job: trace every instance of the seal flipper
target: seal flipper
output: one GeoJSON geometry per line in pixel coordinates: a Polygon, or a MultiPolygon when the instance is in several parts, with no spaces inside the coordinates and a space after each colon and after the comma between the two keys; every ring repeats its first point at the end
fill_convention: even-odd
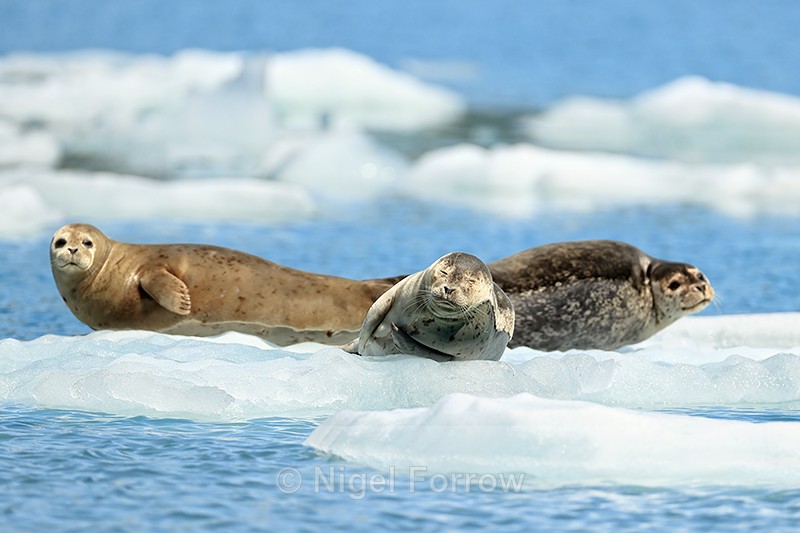
{"type": "Polygon", "coordinates": [[[350,342],[346,344],[338,347],[346,352],[354,354],[358,354],[358,346],[360,338],[361,337],[357,337],[357,338],[350,342]]]}
{"type": "Polygon", "coordinates": [[[404,354],[419,356],[425,357],[439,362],[454,361],[454,357],[426,346],[420,343],[414,339],[394,323],[392,323],[392,338],[396,347],[404,354]]]}
{"type": "Polygon", "coordinates": [[[510,341],[513,336],[515,321],[515,312],[511,300],[503,290],[497,283],[493,283],[497,304],[497,312],[495,315],[495,329],[499,332],[505,332],[508,336],[510,341]]]}
{"type": "Polygon", "coordinates": [[[142,289],[164,308],[174,313],[181,315],[188,315],[191,311],[191,300],[188,288],[185,283],[173,274],[162,268],[157,270],[150,270],[143,273],[140,278],[140,285],[142,289]]]}
{"type": "MultiPolygon", "coordinates": [[[[370,308],[362,324],[355,352],[362,356],[367,355],[375,355],[369,348],[374,344],[382,345],[381,340],[387,340],[384,338],[390,336],[385,332],[386,326],[382,323],[391,309],[398,286],[405,282],[403,281],[399,284],[394,286],[378,298],[370,308]]],[[[382,354],[382,348],[377,352],[382,354]]]]}

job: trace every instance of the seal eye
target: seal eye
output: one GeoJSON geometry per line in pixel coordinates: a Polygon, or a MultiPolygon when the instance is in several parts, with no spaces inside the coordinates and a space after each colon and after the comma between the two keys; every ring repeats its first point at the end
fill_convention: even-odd
{"type": "Polygon", "coordinates": [[[82,242],[83,245],[87,248],[91,248],[93,247],[93,243],[92,241],[88,239],[84,239],[82,242]]]}
{"type": "Polygon", "coordinates": [[[675,280],[676,281],[672,281],[668,286],[669,289],[675,291],[673,290],[677,290],[681,285],[681,283],[679,281],[675,280]]]}
{"type": "Polygon", "coordinates": [[[445,270],[443,269],[439,271],[440,274],[444,276],[447,276],[448,274],[449,273],[445,270]]]}
{"type": "Polygon", "coordinates": [[[705,281],[705,277],[702,273],[698,273],[697,277],[699,281],[705,281]]]}
{"type": "Polygon", "coordinates": [[[66,240],[62,238],[60,238],[55,241],[54,246],[56,249],[64,247],[66,244],[66,240]]]}

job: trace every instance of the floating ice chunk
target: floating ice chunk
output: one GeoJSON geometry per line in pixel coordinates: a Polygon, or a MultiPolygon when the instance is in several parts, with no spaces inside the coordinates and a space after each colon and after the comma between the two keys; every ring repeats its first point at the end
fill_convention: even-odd
{"type": "Polygon", "coordinates": [[[188,50],[167,58],[152,55],[138,56],[108,52],[90,51],[51,55],[13,55],[0,60],[0,114],[20,124],[36,124],[59,139],[68,158],[89,168],[146,174],[159,177],[197,172],[197,168],[217,170],[236,175],[246,175],[257,166],[271,129],[263,91],[263,75],[248,92],[242,90],[240,81],[252,63],[264,63],[262,58],[241,54],[225,54],[188,50]]]}
{"type": "Polygon", "coordinates": [[[380,129],[417,130],[450,122],[462,113],[464,105],[460,98],[450,91],[424,83],[409,75],[389,68],[363,55],[344,49],[310,49],[273,55],[267,70],[268,96],[275,106],[276,115],[284,115],[287,125],[299,124],[316,128],[325,123],[334,126],[357,126],[380,129]]]}
{"type": "Polygon", "coordinates": [[[422,156],[412,168],[407,184],[410,193],[423,198],[446,198],[452,202],[509,216],[527,215],[538,210],[556,208],[580,210],[590,210],[617,206],[674,203],[711,207],[731,214],[746,215],[759,212],[800,213],[800,167],[765,169],[750,165],[692,165],[675,162],[642,159],[614,154],[570,152],[547,149],[528,144],[495,147],[490,149],[463,144],[432,151],[422,156]]]}
{"type": "Polygon", "coordinates": [[[527,483],[542,486],[603,483],[656,485],[693,484],[730,484],[751,486],[757,484],[795,485],[800,482],[800,424],[785,422],[755,423],[623,410],[583,402],[547,400],[526,394],[501,399],[452,394],[427,408],[372,412],[341,412],[321,424],[306,440],[307,444],[321,451],[380,469],[404,469],[425,464],[428,473],[525,473],[527,483]]]}
{"type": "Polygon", "coordinates": [[[600,150],[672,158],[692,162],[753,162],[777,164],[797,164],[800,160],[796,147],[800,144],[800,98],[711,81],[698,77],[685,77],[653,90],[645,92],[627,102],[585,97],[570,97],[529,122],[531,135],[538,141],[551,146],[571,149],[600,150]]]}
{"type": "Polygon", "coordinates": [[[49,149],[60,146],[71,166],[164,178],[221,175],[252,176],[270,148],[286,134],[285,128],[314,132],[350,127],[401,130],[424,128],[450,121],[460,114],[464,106],[458,96],[375,62],[355,52],[336,49],[279,53],[220,53],[188,49],[169,57],[93,51],[49,55],[19,54],[0,58],[0,115],[16,125],[34,126],[44,133],[25,136],[26,146],[3,149],[0,142],[0,167],[11,154],[37,152],[37,164],[45,155],[45,133],[51,135],[49,149]]]}
{"type": "Polygon", "coordinates": [[[314,204],[306,192],[288,184],[251,179],[222,179],[171,181],[158,181],[153,179],[105,173],[89,173],[66,171],[39,171],[19,169],[0,174],[0,198],[20,199],[27,207],[11,210],[0,217],[6,227],[36,221],[51,222],[55,212],[60,218],[79,219],[136,219],[149,218],[203,220],[236,220],[272,222],[299,219],[310,216],[315,212],[314,204]]]}
{"type": "Polygon", "coordinates": [[[63,217],[63,213],[46,202],[34,187],[23,183],[13,183],[5,185],[0,185],[0,236],[13,239],[21,238],[37,234],[49,226],[53,225],[63,217]]]}
{"type": "Polygon", "coordinates": [[[55,131],[62,132],[72,128],[105,125],[122,129],[133,126],[143,114],[154,113],[179,103],[190,94],[212,91],[236,77],[242,69],[242,55],[223,54],[193,50],[179,52],[170,58],[151,55],[137,56],[107,51],[87,51],[47,55],[43,54],[15,54],[0,59],[0,114],[19,123],[33,122],[51,126],[55,131]]]}
{"type": "Polygon", "coordinates": [[[61,157],[61,147],[55,138],[50,134],[44,131],[37,131],[23,132],[14,124],[4,120],[0,120],[0,168],[23,166],[52,167],[58,163],[61,157]]]}
{"type": "Polygon", "coordinates": [[[380,192],[396,188],[399,181],[407,174],[408,164],[403,156],[388,148],[381,146],[370,137],[358,131],[339,131],[300,138],[287,138],[270,151],[264,163],[263,173],[280,181],[304,186],[311,191],[329,196],[344,196],[348,198],[356,198],[374,195],[380,192]]]}
{"type": "MultiPolygon", "coordinates": [[[[759,351],[771,355],[770,350],[781,349],[793,350],[800,348],[800,313],[785,312],[787,313],[771,313],[707,316],[693,316],[684,318],[650,338],[634,346],[633,349],[641,348],[650,351],[672,351],[677,352],[683,349],[733,350],[744,347],[755,353],[759,351]]],[[[690,359],[682,359],[681,362],[688,362],[690,359]]]]}

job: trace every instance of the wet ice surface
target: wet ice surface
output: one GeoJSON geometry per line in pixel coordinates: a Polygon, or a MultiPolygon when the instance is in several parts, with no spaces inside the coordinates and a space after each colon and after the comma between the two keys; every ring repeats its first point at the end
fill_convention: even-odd
{"type": "Polygon", "coordinates": [[[760,327],[757,335],[770,338],[769,345],[759,345],[759,338],[731,347],[719,334],[741,322],[762,319],[762,315],[685,318],[682,332],[665,332],[641,345],[619,352],[588,351],[548,354],[524,348],[509,350],[500,362],[439,363],[409,356],[357,357],[336,348],[310,343],[281,348],[252,337],[231,333],[207,340],[142,332],[100,332],[78,337],[45,336],[31,341],[0,340],[0,399],[7,402],[131,415],[183,417],[199,420],[237,421],[270,416],[325,417],[342,410],[378,410],[429,406],[451,393],[464,393],[498,399],[526,392],[546,399],[587,400],[610,406],[651,409],[696,406],[740,406],[797,405],[800,400],[800,345],[796,337],[800,314],[769,315],[769,332],[760,327]]]}

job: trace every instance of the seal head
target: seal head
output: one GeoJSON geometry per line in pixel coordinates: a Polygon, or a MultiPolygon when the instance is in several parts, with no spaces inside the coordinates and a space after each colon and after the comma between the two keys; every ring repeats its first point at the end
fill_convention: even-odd
{"type": "Polygon", "coordinates": [[[427,300],[427,307],[435,316],[446,317],[461,317],[480,303],[494,299],[491,274],[487,266],[475,256],[463,253],[451,253],[441,258],[424,271],[420,286],[420,292],[427,300]]]}
{"type": "Polygon", "coordinates": [[[95,227],[87,224],[69,224],[56,231],[50,245],[50,261],[55,282],[61,297],[75,316],[93,329],[141,329],[176,334],[205,336],[234,331],[256,335],[280,345],[311,341],[337,345],[355,338],[372,303],[391,286],[388,282],[351,280],[295,270],[236,250],[200,244],[133,244],[112,240],[95,227]]]}
{"type": "Polygon", "coordinates": [[[666,262],[655,260],[651,265],[648,274],[653,294],[656,318],[657,322],[669,324],[685,315],[697,312],[707,307],[715,295],[714,290],[702,272],[694,266],[683,263],[666,262]]]}
{"type": "Polygon", "coordinates": [[[714,297],[714,290],[702,272],[692,265],[655,259],[630,244],[615,241],[597,240],[555,243],[529,249],[489,264],[494,279],[506,292],[513,303],[516,314],[516,335],[510,346],[524,346],[543,351],[578,349],[613,349],[642,341],[682,317],[704,309],[714,297]]]}
{"type": "Polygon", "coordinates": [[[485,359],[499,360],[514,331],[514,312],[510,300],[493,281],[488,267],[475,256],[460,252],[455,252],[443,256],[426,269],[405,278],[379,298],[371,308],[362,326],[359,338],[343,349],[363,355],[384,355],[398,353],[421,356],[440,361],[485,359]]]}
{"type": "Polygon", "coordinates": [[[55,276],[65,284],[76,283],[96,273],[98,264],[102,264],[108,254],[109,248],[108,238],[95,227],[87,224],[69,224],[56,231],[50,243],[50,261],[55,276]]]}

